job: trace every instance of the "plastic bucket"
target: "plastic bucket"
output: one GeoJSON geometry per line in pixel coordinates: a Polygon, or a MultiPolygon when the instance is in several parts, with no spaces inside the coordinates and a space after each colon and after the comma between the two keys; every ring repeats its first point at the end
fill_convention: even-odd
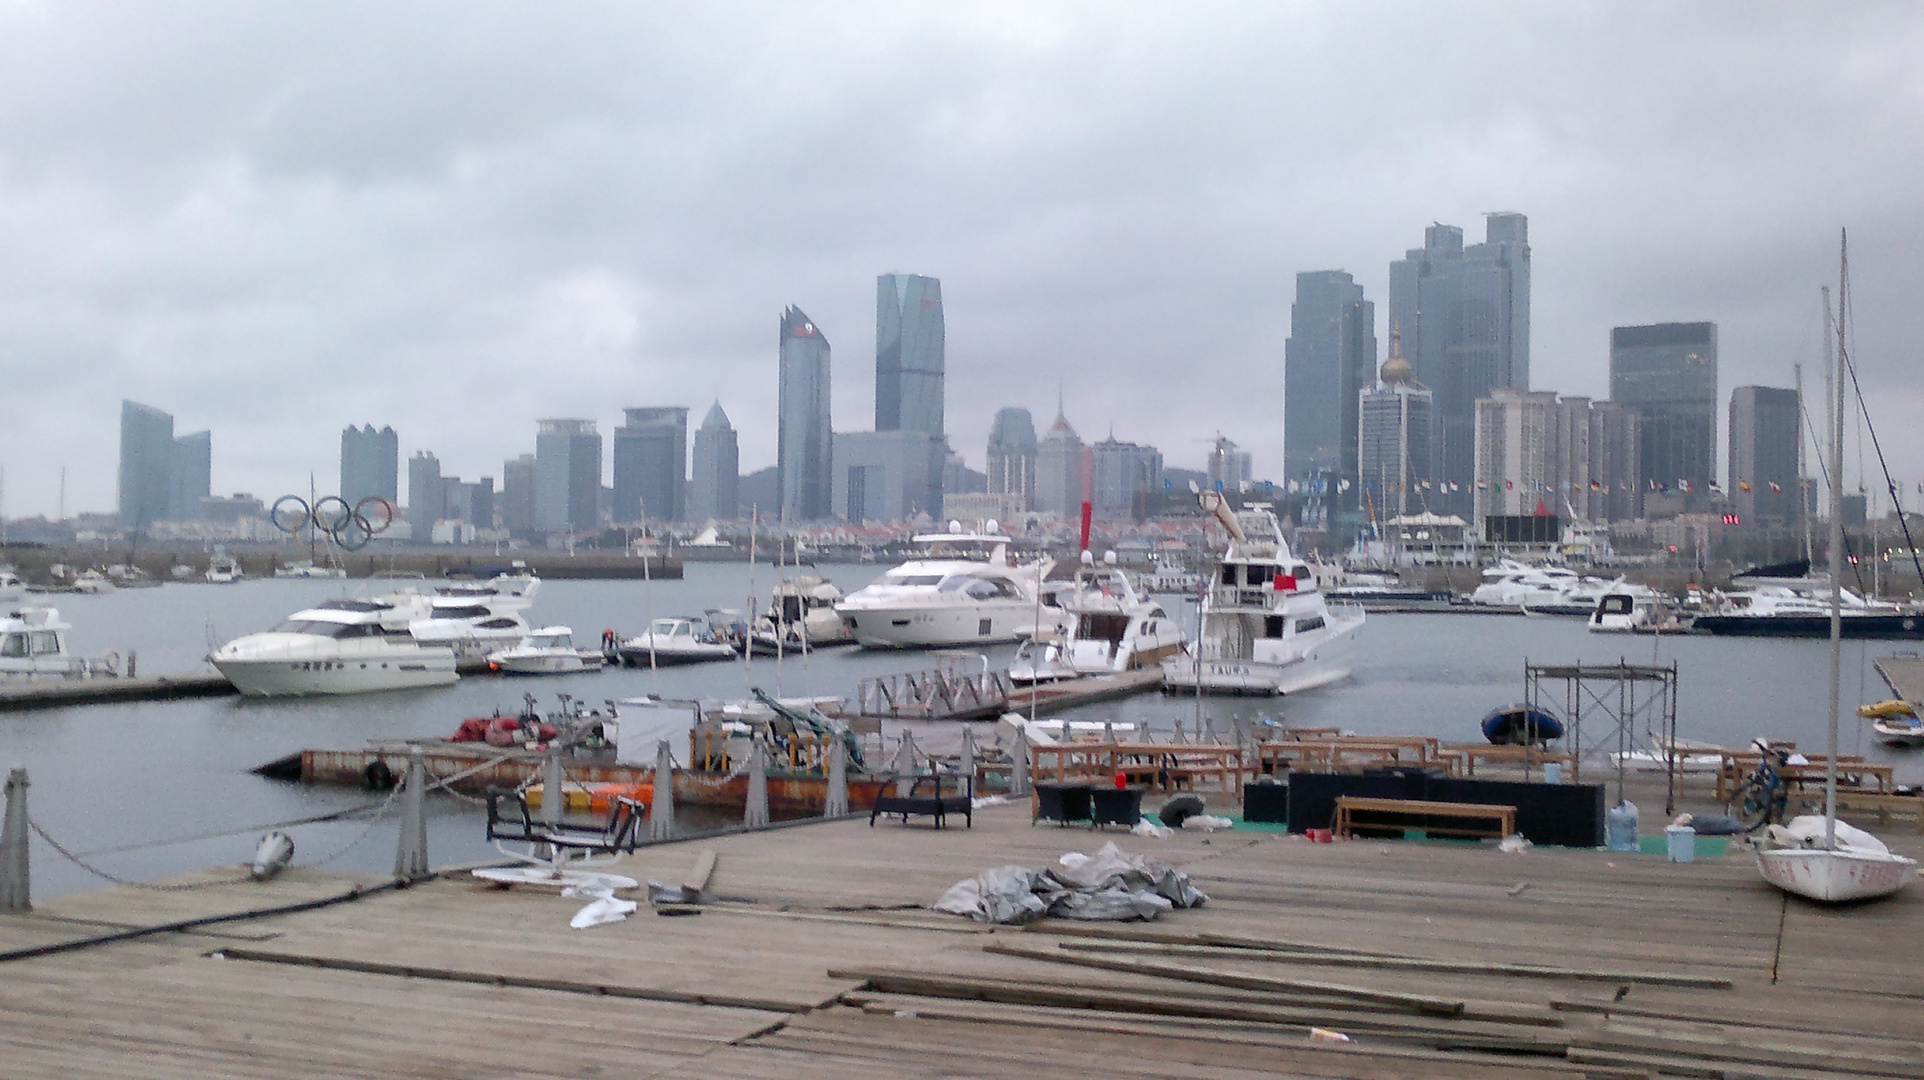
{"type": "Polygon", "coordinates": [[[1331,829],[1317,829],[1313,828],[1305,831],[1305,835],[1314,843],[1333,843],[1333,833],[1331,829]]]}
{"type": "Polygon", "coordinates": [[[1671,862],[1688,863],[1694,861],[1695,841],[1696,834],[1694,829],[1687,825],[1671,825],[1665,829],[1668,857],[1671,862]]]}
{"type": "Polygon", "coordinates": [[[1545,762],[1543,766],[1543,782],[1547,784],[1561,784],[1561,762],[1545,762]]]}

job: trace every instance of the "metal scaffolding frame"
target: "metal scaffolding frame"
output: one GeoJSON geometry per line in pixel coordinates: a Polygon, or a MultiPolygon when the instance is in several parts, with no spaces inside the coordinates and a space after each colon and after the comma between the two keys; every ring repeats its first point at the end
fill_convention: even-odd
{"type": "Polygon", "coordinates": [[[1616,665],[1540,664],[1525,661],[1526,706],[1544,709],[1553,702],[1554,683],[1562,683],[1561,715],[1568,726],[1568,743],[1573,757],[1572,780],[1579,782],[1584,755],[1601,752],[1616,763],[1618,803],[1623,801],[1628,752],[1639,749],[1663,757],[1667,779],[1666,816],[1675,814],[1679,770],[1677,721],[1678,671],[1675,662],[1665,665],[1631,664],[1620,659],[1616,665]],[[1588,711],[1598,737],[1586,743],[1583,733],[1583,719],[1588,711]],[[1599,714],[1608,728],[1595,729],[1599,714]]]}

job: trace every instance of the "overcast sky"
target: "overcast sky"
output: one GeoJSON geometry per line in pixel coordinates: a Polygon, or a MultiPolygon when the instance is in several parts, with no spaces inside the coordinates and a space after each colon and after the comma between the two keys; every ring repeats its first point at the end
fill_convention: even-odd
{"type": "Polygon", "coordinates": [[[430,448],[450,475],[500,477],[502,459],[531,449],[537,417],[587,416],[611,432],[626,405],[689,405],[694,423],[719,398],[740,433],[743,472],[774,463],[777,321],[783,304],[803,307],[833,343],[835,427],[872,425],[875,275],[900,270],[942,279],[948,331],[947,430],[977,469],[994,409],[1026,404],[1046,427],[1060,381],[1079,432],[1158,444],[1170,465],[1194,467],[1218,430],[1254,451],[1259,475],[1281,472],[1282,358],[1297,271],[1349,269],[1387,317],[1387,267],[1439,220],[1481,238],[1483,211],[1527,213],[1533,250],[1533,388],[1606,396],[1609,327],[1669,320],[1719,323],[1721,385],[1789,385],[1793,362],[1820,388],[1819,284],[1836,281],[1838,228],[1849,226],[1860,374],[1894,471],[1910,486],[1924,478],[1917,348],[1924,335],[1924,9],[1915,4],[1335,3],[1002,4],[278,3],[103,3],[0,0],[0,451],[7,515],[54,514],[64,465],[68,512],[114,508],[120,399],[172,411],[179,432],[212,428],[216,493],[334,490],[343,425],[394,425],[404,454],[430,448]]]}

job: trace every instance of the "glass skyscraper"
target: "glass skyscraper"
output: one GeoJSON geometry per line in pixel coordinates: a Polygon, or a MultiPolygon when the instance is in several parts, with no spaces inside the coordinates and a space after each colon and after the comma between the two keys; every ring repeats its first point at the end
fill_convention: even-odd
{"type": "Polygon", "coordinates": [[[1008,496],[1016,510],[1034,510],[1038,444],[1032,416],[1028,408],[1006,407],[997,411],[988,442],[986,460],[986,483],[989,494],[1008,496]]]}
{"type": "Polygon", "coordinates": [[[1526,216],[1514,213],[1486,214],[1486,242],[1465,248],[1462,228],[1438,223],[1426,229],[1424,248],[1409,250],[1405,259],[1390,264],[1390,323],[1401,331],[1404,353],[1414,366],[1415,375],[1434,392],[1434,460],[1439,508],[1458,513],[1469,512],[1474,487],[1477,402],[1499,387],[1526,391],[1529,385],[1530,259],[1526,216]]]}
{"type": "Polygon", "coordinates": [[[534,497],[534,526],[539,532],[590,531],[598,526],[602,442],[594,420],[565,418],[539,420],[536,442],[534,497]]]}
{"type": "Polygon", "coordinates": [[[1611,337],[1610,370],[1612,400],[1635,410],[1641,418],[1641,482],[1646,489],[1679,493],[1686,509],[1707,505],[1709,483],[1714,476],[1717,423],[1717,332],[1714,322],[1657,324],[1613,328],[1611,337]]]}
{"type": "Polygon", "coordinates": [[[917,275],[887,274],[878,277],[875,431],[917,430],[938,437],[944,433],[945,329],[939,279],[917,275]]]}
{"type": "Polygon", "coordinates": [[[138,530],[169,517],[174,443],[172,415],[160,409],[123,399],[121,416],[118,491],[118,515],[122,524],[138,530]]]}
{"type": "Polygon", "coordinates": [[[687,434],[688,408],[682,407],[625,408],[625,423],[613,433],[613,519],[620,523],[638,523],[644,521],[682,521],[685,515],[688,441],[687,434]]]}
{"type": "Polygon", "coordinates": [[[1768,518],[1787,525],[1799,521],[1799,478],[1800,400],[1794,389],[1742,385],[1733,391],[1729,407],[1729,444],[1727,497],[1733,501],[1743,524],[1762,524],[1768,518]]]}
{"type": "Polygon", "coordinates": [[[689,485],[688,518],[695,521],[716,520],[731,520],[738,516],[738,494],[739,462],[737,433],[717,400],[695,433],[693,443],[693,471],[689,485]]]}
{"type": "Polygon", "coordinates": [[[169,519],[176,521],[198,520],[202,515],[201,501],[211,495],[211,434],[208,430],[175,437],[173,441],[169,480],[169,519]]]}
{"type": "Polygon", "coordinates": [[[1402,355],[1394,336],[1391,355],[1381,367],[1380,382],[1359,392],[1358,431],[1359,504],[1372,512],[1377,520],[1427,510],[1429,493],[1424,486],[1433,479],[1430,466],[1433,394],[1415,379],[1413,368],[1402,355]]]}
{"type": "Polygon", "coordinates": [[[1350,490],[1337,496],[1344,507],[1357,506],[1359,414],[1354,405],[1362,391],[1371,386],[1375,374],[1377,345],[1374,330],[1374,305],[1346,271],[1318,271],[1297,274],[1296,298],[1291,310],[1291,333],[1285,344],[1284,386],[1285,440],[1285,476],[1294,480],[1332,473],[1349,483],[1350,490]]]}
{"type": "Polygon", "coordinates": [[[781,316],[779,354],[778,456],[777,467],[782,517],[797,522],[818,520],[831,515],[833,434],[831,424],[831,346],[818,327],[800,309],[790,305],[781,316]]]}
{"type": "Polygon", "coordinates": [[[351,506],[368,497],[378,497],[398,506],[398,437],[392,426],[377,430],[369,423],[364,428],[346,427],[341,435],[339,495],[351,506]]]}

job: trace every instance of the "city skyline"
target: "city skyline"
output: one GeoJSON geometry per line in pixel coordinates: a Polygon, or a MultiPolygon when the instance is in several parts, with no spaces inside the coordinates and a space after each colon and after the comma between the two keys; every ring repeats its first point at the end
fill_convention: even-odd
{"type": "MultiPolygon", "coordinates": [[[[1924,408],[1908,369],[1909,342],[1924,334],[1913,251],[1924,221],[1908,190],[1924,148],[1890,134],[1919,126],[1907,59],[1924,40],[1924,12],[1888,4],[1825,10],[1709,3],[1682,8],[1484,7],[1488,20],[1412,5],[1391,20],[1336,7],[1098,12],[1045,3],[1011,13],[590,10],[444,18],[404,1],[362,18],[320,9],[293,21],[256,18],[236,4],[104,16],[86,5],[0,12],[1,221],[14,239],[0,257],[8,314],[0,323],[8,516],[56,513],[64,466],[68,513],[115,508],[115,399],[159,402],[215,433],[214,490],[275,494],[332,472],[340,427],[373,419],[460,476],[495,475],[532,417],[592,417],[611,429],[619,402],[725,403],[749,466],[774,461],[776,401],[762,386],[768,312],[799,303],[856,359],[870,355],[873,276],[896,266],[942,277],[948,313],[945,430],[975,468],[994,411],[1016,400],[1040,408],[1058,378],[1074,389],[1069,411],[1094,435],[1108,422],[1179,460],[1188,439],[1221,429],[1277,474],[1286,298],[1295,272],[1341,266],[1384,308],[1390,264],[1434,221],[1475,227],[1490,208],[1527,212],[1533,235],[1531,385],[1606,398],[1609,328],[1695,320],[1720,326],[1720,401],[1735,385],[1789,385],[1791,365],[1820,360],[1817,285],[1834,280],[1837,226],[1852,226],[1858,349],[1867,398],[1906,491],[1924,470],[1924,435],[1885,420],[1924,408]],[[764,80],[766,52],[818,58],[764,80]],[[393,62],[355,63],[371,47],[393,62]]],[[[872,372],[853,363],[834,384],[835,415],[869,415],[872,372]]]]}

